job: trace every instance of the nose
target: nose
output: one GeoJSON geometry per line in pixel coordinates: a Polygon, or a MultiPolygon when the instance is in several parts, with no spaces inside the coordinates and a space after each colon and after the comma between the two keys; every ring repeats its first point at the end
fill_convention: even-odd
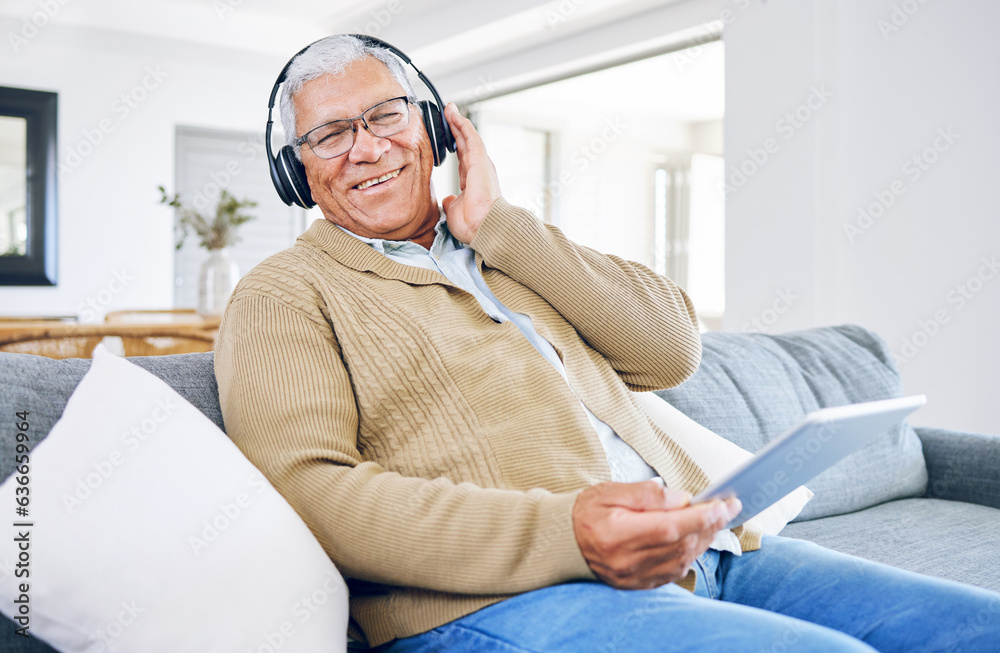
{"type": "Polygon", "coordinates": [[[384,138],[373,135],[362,121],[358,120],[355,124],[355,134],[354,143],[348,153],[349,160],[353,163],[360,163],[364,162],[375,163],[386,152],[390,149],[391,143],[388,138],[384,138]]]}

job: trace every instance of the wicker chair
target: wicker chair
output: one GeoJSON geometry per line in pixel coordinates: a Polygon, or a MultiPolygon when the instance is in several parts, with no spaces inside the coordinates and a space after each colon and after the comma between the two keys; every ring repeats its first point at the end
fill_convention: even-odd
{"type": "Polygon", "coordinates": [[[105,323],[156,323],[161,324],[166,323],[173,324],[177,323],[181,324],[204,321],[194,308],[190,308],[184,309],[134,309],[111,311],[105,315],[105,323]]]}
{"type": "Polygon", "coordinates": [[[0,351],[35,354],[53,358],[90,358],[95,347],[105,339],[119,339],[124,356],[146,356],[211,351],[214,347],[214,335],[198,327],[166,324],[144,324],[107,323],[103,324],[57,324],[50,326],[33,325],[25,328],[10,327],[0,330],[0,351]]]}
{"type": "Polygon", "coordinates": [[[16,324],[23,324],[35,322],[39,322],[48,324],[55,323],[71,323],[76,322],[76,316],[64,315],[66,316],[48,316],[0,315],[0,325],[4,325],[9,323],[16,324]]]}

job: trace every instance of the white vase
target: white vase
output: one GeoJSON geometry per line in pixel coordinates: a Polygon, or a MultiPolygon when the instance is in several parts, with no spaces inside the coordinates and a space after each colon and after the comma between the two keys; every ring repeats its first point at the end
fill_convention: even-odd
{"type": "Polygon", "coordinates": [[[209,250],[209,256],[202,264],[199,276],[199,289],[198,312],[203,317],[221,316],[228,300],[239,278],[238,264],[230,257],[227,248],[209,250]]]}

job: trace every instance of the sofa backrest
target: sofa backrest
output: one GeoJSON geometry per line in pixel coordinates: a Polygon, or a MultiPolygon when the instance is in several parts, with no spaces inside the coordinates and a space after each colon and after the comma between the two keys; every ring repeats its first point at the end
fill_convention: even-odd
{"type": "MultiPolygon", "coordinates": [[[[680,387],[655,393],[694,420],[749,451],[755,451],[793,425],[808,412],[818,408],[902,396],[902,381],[887,346],[877,335],[861,327],[852,325],[817,328],[781,335],[718,333],[703,334],[703,358],[699,370],[680,387]]],[[[816,494],[795,521],[799,521],[851,512],[898,498],[924,495],[928,478],[920,440],[906,421],[870,445],[850,455],[806,485],[816,494]]]]}
{"type": "MultiPolygon", "coordinates": [[[[886,346],[875,334],[855,325],[812,329],[783,335],[708,333],[703,336],[704,353],[700,370],[680,387],[656,393],[690,417],[747,450],[755,451],[789,427],[809,411],[821,407],[902,396],[901,379],[886,346]]],[[[924,494],[927,475],[919,438],[906,422],[871,445],[845,459],[807,484],[816,494],[799,516],[797,521],[850,512],[897,498],[924,494]]],[[[58,420],[70,395],[89,368],[89,359],[56,360],[22,354],[0,353],[0,407],[4,414],[30,410],[31,447],[41,440],[58,420]]],[[[213,353],[204,353],[130,358],[134,362],[160,377],[223,429],[213,365],[213,353]]],[[[0,438],[0,480],[14,471],[14,438],[0,438]]]]}
{"type": "MultiPolygon", "coordinates": [[[[0,352],[0,411],[12,421],[14,412],[28,411],[29,443],[32,448],[46,436],[61,415],[69,398],[90,367],[90,359],[71,359],[59,360],[25,354],[0,352]]],[[[128,359],[162,379],[221,428],[223,423],[213,365],[213,353],[201,353],[143,357],[135,357],[128,359]]],[[[15,438],[0,437],[0,482],[12,473],[15,465],[15,438]]]]}

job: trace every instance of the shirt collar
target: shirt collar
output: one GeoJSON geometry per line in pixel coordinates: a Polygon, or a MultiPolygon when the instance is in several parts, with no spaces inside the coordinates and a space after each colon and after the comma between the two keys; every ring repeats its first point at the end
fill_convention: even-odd
{"type": "MultiPolygon", "coordinates": [[[[336,226],[352,237],[371,246],[377,251],[384,255],[409,249],[415,247],[426,252],[423,246],[409,240],[400,241],[375,238],[367,238],[354,233],[338,224],[336,226]]],[[[431,251],[439,250],[451,236],[444,211],[440,211],[439,220],[434,227],[435,237],[431,247],[431,251]]]]}

